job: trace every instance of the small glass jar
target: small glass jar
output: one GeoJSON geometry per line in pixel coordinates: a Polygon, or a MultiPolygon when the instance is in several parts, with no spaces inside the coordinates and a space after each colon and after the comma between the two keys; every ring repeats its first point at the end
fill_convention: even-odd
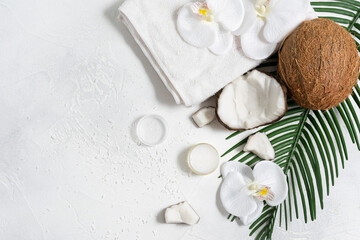
{"type": "Polygon", "coordinates": [[[136,127],[136,132],[137,136],[141,143],[148,146],[154,146],[159,144],[163,142],[166,138],[168,129],[167,124],[164,118],[158,115],[146,115],[139,120],[136,127]]]}
{"type": "Polygon", "coordinates": [[[187,163],[190,169],[195,173],[199,175],[207,175],[213,173],[217,168],[219,164],[219,154],[217,150],[211,145],[206,143],[202,143],[195,145],[189,149],[187,156],[187,163]]]}

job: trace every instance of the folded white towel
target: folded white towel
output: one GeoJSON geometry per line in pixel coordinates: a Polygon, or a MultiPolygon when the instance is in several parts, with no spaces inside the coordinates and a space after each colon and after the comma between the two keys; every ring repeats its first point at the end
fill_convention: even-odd
{"type": "Polygon", "coordinates": [[[221,56],[217,56],[210,52],[207,48],[201,49],[192,46],[186,43],[177,32],[176,24],[177,12],[183,5],[189,2],[189,0],[127,0],[119,8],[121,18],[139,45],[178,104],[182,103],[189,106],[202,102],[217,92],[227,84],[239,76],[258,65],[260,61],[250,59],[243,55],[240,49],[235,42],[230,52],[221,56]]]}

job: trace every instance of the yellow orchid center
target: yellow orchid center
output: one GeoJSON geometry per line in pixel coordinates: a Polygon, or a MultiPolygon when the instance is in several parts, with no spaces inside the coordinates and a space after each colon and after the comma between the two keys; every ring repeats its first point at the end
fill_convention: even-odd
{"type": "Polygon", "coordinates": [[[269,6],[270,0],[257,0],[255,4],[255,7],[258,17],[264,18],[267,14],[269,6]]]}
{"type": "Polygon", "coordinates": [[[198,16],[200,20],[208,22],[214,22],[214,16],[211,9],[209,9],[207,3],[202,1],[201,2],[199,1],[200,2],[195,2],[192,6],[192,11],[198,16]]]}
{"type": "Polygon", "coordinates": [[[204,20],[208,22],[212,22],[214,21],[214,17],[211,10],[209,9],[199,9],[199,14],[203,19],[204,17],[204,20]]]}
{"type": "Polygon", "coordinates": [[[265,200],[270,200],[274,199],[274,194],[270,189],[270,187],[262,185],[252,184],[249,187],[249,189],[252,193],[252,195],[262,201],[265,200]]]}
{"type": "Polygon", "coordinates": [[[208,10],[206,9],[199,9],[199,14],[204,15],[206,18],[208,10]]]}
{"type": "Polygon", "coordinates": [[[268,191],[267,188],[264,188],[261,190],[262,191],[258,193],[261,195],[267,195],[268,191]]]}

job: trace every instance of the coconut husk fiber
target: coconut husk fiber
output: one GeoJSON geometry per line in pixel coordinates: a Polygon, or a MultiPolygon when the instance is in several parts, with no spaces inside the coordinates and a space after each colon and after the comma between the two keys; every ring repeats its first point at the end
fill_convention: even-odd
{"type": "Polygon", "coordinates": [[[279,51],[279,58],[278,71],[281,78],[287,86],[291,96],[299,105],[305,108],[316,110],[324,110],[336,106],[347,98],[352,92],[352,88],[357,82],[359,75],[359,57],[355,42],[347,31],[343,27],[330,20],[321,18],[303,22],[295,31],[288,36],[282,44],[279,51]]]}

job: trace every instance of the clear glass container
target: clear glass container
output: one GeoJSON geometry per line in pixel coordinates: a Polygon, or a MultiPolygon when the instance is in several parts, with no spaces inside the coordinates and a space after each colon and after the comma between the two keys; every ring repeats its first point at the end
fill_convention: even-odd
{"type": "Polygon", "coordinates": [[[168,129],[167,124],[164,118],[158,115],[146,115],[139,120],[136,127],[136,133],[139,140],[145,145],[150,146],[154,146],[159,144],[163,142],[166,138],[168,129]]]}

